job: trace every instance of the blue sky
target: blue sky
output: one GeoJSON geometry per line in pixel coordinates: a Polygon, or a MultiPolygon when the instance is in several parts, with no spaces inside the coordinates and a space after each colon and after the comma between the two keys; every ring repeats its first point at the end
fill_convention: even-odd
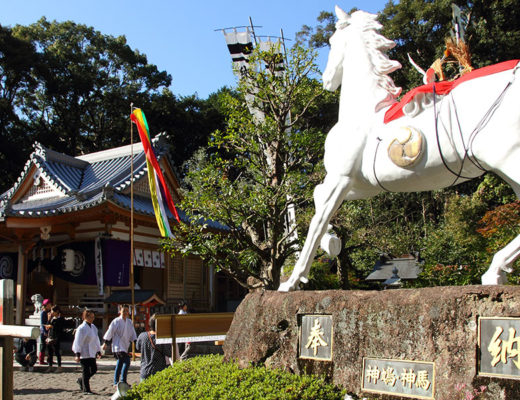
{"type": "MultiPolygon", "coordinates": [[[[333,11],[336,3],[347,12],[354,7],[374,13],[383,9],[388,0],[266,0],[262,1],[212,0],[207,1],[167,0],[149,0],[145,1],[125,0],[91,0],[87,1],[67,0],[5,0],[1,6],[0,24],[5,26],[28,25],[45,16],[48,20],[65,21],[69,20],[90,26],[104,34],[115,36],[125,35],[129,46],[147,55],[149,62],[172,75],[172,92],[182,97],[197,93],[202,99],[225,85],[233,86],[237,83],[232,73],[231,60],[222,34],[214,29],[236,26],[248,25],[250,16],[254,24],[257,35],[279,35],[282,28],[285,38],[292,39],[304,24],[315,27],[320,11],[333,11]]],[[[325,50],[318,61],[322,71],[326,62],[325,50]]]]}

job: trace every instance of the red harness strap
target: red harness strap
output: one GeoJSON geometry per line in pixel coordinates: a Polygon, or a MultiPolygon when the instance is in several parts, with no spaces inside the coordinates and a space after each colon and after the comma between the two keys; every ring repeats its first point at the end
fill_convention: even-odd
{"type": "Polygon", "coordinates": [[[499,63],[474,70],[455,80],[451,81],[444,81],[426,84],[413,89],[404,95],[400,102],[394,104],[385,112],[384,123],[387,123],[403,116],[403,107],[408,103],[419,93],[432,93],[435,85],[435,93],[439,95],[446,95],[457,86],[462,83],[473,79],[501,72],[512,69],[517,65],[520,60],[511,60],[499,63]]]}

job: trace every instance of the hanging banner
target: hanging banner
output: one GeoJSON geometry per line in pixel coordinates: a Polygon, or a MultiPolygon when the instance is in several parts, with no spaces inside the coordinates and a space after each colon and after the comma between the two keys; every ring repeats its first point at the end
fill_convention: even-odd
{"type": "Polygon", "coordinates": [[[130,283],[130,243],[131,242],[111,239],[102,239],[102,263],[104,268],[103,273],[104,284],[108,286],[128,286],[130,283]]]}
{"type": "Polygon", "coordinates": [[[80,284],[93,285],[97,284],[94,255],[94,241],[87,242],[74,242],[58,247],[55,252],[42,248],[41,251],[35,251],[35,257],[28,260],[28,270],[31,271],[39,266],[44,268],[50,273],[63,280],[80,284]]]}
{"type": "Polygon", "coordinates": [[[248,59],[253,49],[253,45],[249,28],[246,28],[246,31],[242,32],[237,32],[235,28],[230,32],[223,31],[227,46],[232,58],[234,70],[242,74],[243,74],[248,67],[248,59]]]}
{"type": "Polygon", "coordinates": [[[268,60],[264,59],[266,63],[266,69],[274,71],[274,76],[280,76],[284,73],[285,67],[284,56],[282,50],[283,49],[281,39],[278,38],[273,42],[270,37],[266,40],[260,40],[259,46],[260,51],[265,52],[273,53],[273,60],[268,60]],[[272,62],[275,65],[271,65],[272,62]]]}
{"type": "Polygon", "coordinates": [[[141,109],[137,108],[131,113],[131,120],[136,124],[146,157],[150,193],[155,215],[160,232],[163,237],[173,237],[169,224],[165,206],[169,209],[171,213],[177,220],[180,224],[180,219],[159,164],[153,148],[149,132],[147,121],[145,116],[141,109]]]}
{"type": "Polygon", "coordinates": [[[30,271],[40,266],[55,276],[66,281],[86,285],[97,285],[100,294],[104,293],[104,286],[128,286],[130,271],[130,242],[111,239],[96,239],[95,241],[81,242],[74,242],[58,247],[55,252],[36,251],[37,257],[28,259],[28,270],[30,271]],[[40,259],[40,255],[46,257],[40,259]]]}

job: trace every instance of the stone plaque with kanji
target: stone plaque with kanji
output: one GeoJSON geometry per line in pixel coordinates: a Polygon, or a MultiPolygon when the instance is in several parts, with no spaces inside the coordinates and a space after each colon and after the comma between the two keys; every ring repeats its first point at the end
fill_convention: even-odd
{"type": "Polygon", "coordinates": [[[411,361],[371,358],[365,357],[363,361],[362,390],[368,392],[383,394],[389,394],[417,399],[434,399],[435,377],[435,367],[433,362],[411,361]]]}
{"type": "Polygon", "coordinates": [[[302,315],[300,320],[299,358],[308,359],[331,361],[332,359],[333,338],[332,319],[332,315],[316,315],[302,315]]]}
{"type": "Polygon", "coordinates": [[[479,320],[479,375],[484,376],[500,377],[512,379],[520,379],[520,318],[514,318],[498,317],[494,318],[486,317],[481,317],[479,320]]]}

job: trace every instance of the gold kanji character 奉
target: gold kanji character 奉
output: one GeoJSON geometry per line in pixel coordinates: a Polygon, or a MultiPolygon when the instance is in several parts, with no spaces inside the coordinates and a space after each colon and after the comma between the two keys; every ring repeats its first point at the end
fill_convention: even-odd
{"type": "Polygon", "coordinates": [[[314,319],[314,324],[309,335],[307,343],[305,347],[307,348],[312,347],[315,355],[317,354],[318,348],[320,346],[329,346],[325,341],[322,336],[324,333],[323,329],[322,329],[318,318],[314,319]]]}

